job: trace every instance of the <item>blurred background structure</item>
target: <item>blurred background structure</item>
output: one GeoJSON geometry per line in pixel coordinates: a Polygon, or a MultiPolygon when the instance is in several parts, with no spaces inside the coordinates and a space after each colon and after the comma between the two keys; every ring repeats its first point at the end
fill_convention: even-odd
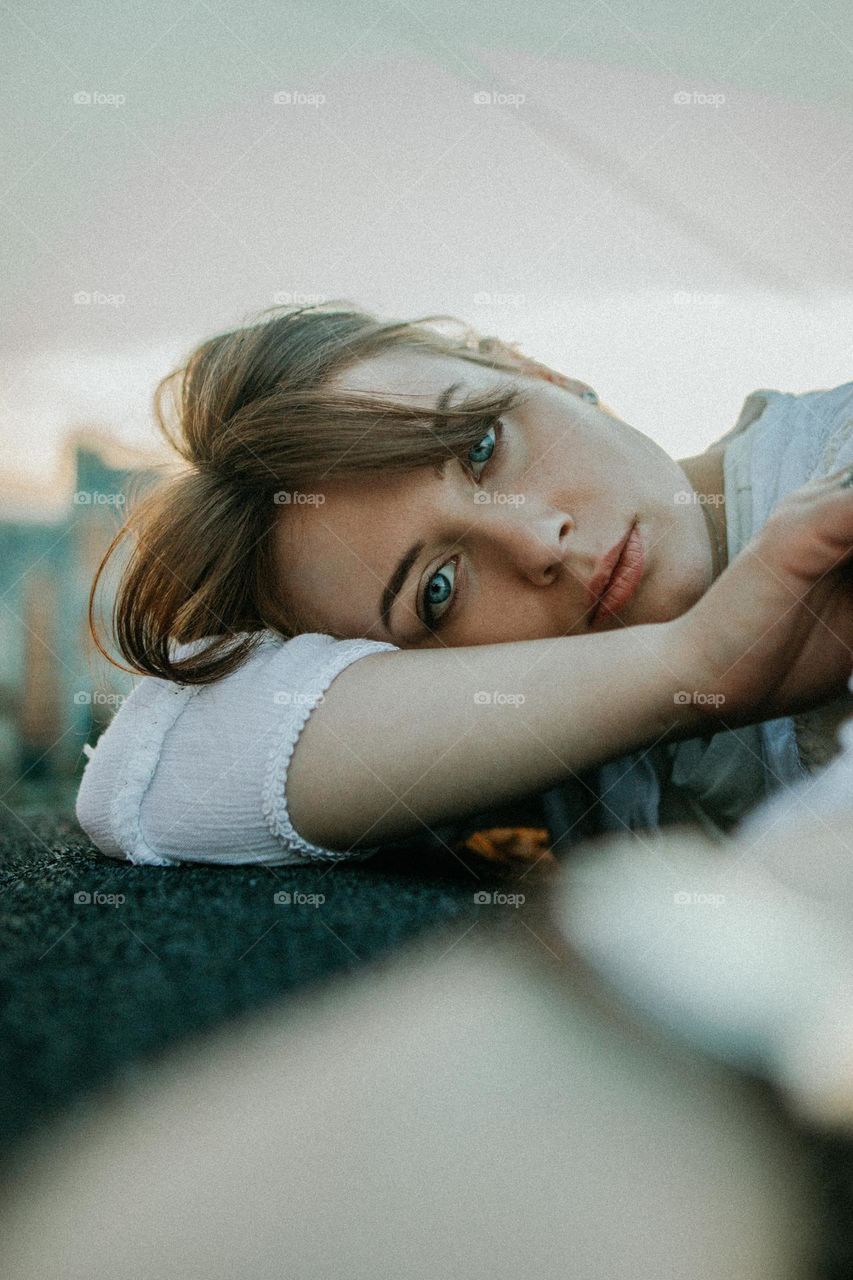
{"type": "Polygon", "coordinates": [[[853,14],[845,0],[721,0],[713,6],[630,0],[445,8],[402,0],[328,0],[284,10],[267,0],[235,6],[204,0],[121,9],[93,0],[68,9],[49,0],[13,1],[0,12],[5,121],[0,182],[5,305],[0,314],[0,774],[78,769],[81,743],[101,726],[127,683],[95,662],[82,619],[89,577],[125,506],[110,499],[158,450],[150,408],[154,384],[202,339],[272,306],[342,298],[389,317],[449,312],[592,384],[615,411],[679,457],[697,452],[732,425],[745,395],[760,386],[800,392],[853,378],[853,14]],[[102,445],[78,443],[96,425],[102,445]]]}
{"type": "Polygon", "coordinates": [[[73,469],[74,489],[69,502],[54,513],[16,495],[8,496],[0,509],[0,756],[0,777],[65,777],[81,768],[83,743],[95,740],[132,686],[131,678],[103,658],[96,648],[88,627],[88,597],[94,575],[107,546],[120,526],[127,503],[155,477],[128,453],[108,440],[78,436],[68,442],[68,462],[73,469]]]}

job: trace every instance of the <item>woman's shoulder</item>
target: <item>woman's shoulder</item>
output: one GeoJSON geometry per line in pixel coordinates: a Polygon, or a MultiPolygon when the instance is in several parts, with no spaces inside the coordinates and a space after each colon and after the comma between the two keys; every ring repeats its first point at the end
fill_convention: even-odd
{"type": "Polygon", "coordinates": [[[746,435],[774,446],[777,438],[802,448],[806,466],[810,460],[815,469],[819,464],[820,454],[829,439],[853,433],[853,380],[830,388],[821,388],[799,393],[763,388],[753,390],[745,397],[736,421],[728,431],[712,442],[708,451],[724,450],[739,437],[746,435]]]}
{"type": "MultiPolygon", "coordinates": [[[[207,685],[185,685],[150,676],[141,679],[91,750],[77,797],[77,819],[103,853],[163,865],[164,859],[141,834],[143,804],[150,813],[163,787],[186,796],[206,787],[215,796],[219,779],[227,775],[233,782],[235,802],[248,805],[250,788],[281,783],[300,730],[336,675],[360,657],[399,648],[393,644],[359,638],[341,639],[322,633],[302,633],[289,638],[270,632],[256,633],[249,653],[234,671],[207,685]],[[266,775],[273,766],[281,775],[272,782],[266,775]]],[[[204,646],[204,640],[174,650],[176,657],[204,646]]],[[[240,834],[228,833],[239,861],[240,834]]],[[[211,798],[206,810],[216,809],[211,798]]]]}
{"type": "MultiPolygon", "coordinates": [[[[250,635],[252,644],[237,668],[209,684],[184,684],[153,676],[142,676],[99,738],[97,746],[88,752],[89,759],[117,752],[123,745],[127,753],[137,757],[156,749],[180,718],[190,715],[194,720],[232,714],[237,725],[273,708],[287,708],[305,697],[320,695],[334,676],[358,658],[377,652],[398,650],[395,644],[361,638],[343,639],[324,633],[308,632],[286,637],[268,630],[250,635]]],[[[172,647],[173,656],[178,659],[201,651],[208,642],[201,640],[172,647]]],[[[243,635],[234,637],[235,641],[247,638],[243,635]]]]}
{"type": "Polygon", "coordinates": [[[762,388],[747,395],[734,428],[710,447],[723,453],[727,501],[738,524],[735,541],[740,547],[761,528],[781,498],[816,477],[853,462],[853,381],[831,388],[798,393],[762,388]]]}
{"type": "Polygon", "coordinates": [[[742,433],[760,417],[767,406],[768,398],[778,393],[764,389],[760,389],[751,392],[744,400],[737,418],[733,426],[709,445],[706,452],[713,452],[719,450],[724,450],[731,441],[742,433]]]}
{"type": "Polygon", "coordinates": [[[765,410],[749,428],[752,480],[755,503],[756,528],[762,524],[772,508],[783,496],[811,480],[853,461],[853,381],[838,386],[800,393],[784,392],[769,393],[765,410]]]}

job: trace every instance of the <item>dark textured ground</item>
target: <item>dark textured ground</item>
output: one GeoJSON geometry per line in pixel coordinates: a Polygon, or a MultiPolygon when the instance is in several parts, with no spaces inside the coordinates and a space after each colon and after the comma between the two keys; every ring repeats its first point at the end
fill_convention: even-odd
{"type": "MultiPolygon", "coordinates": [[[[479,919],[473,893],[514,877],[468,856],[464,863],[438,846],[414,856],[411,847],[384,850],[366,864],[324,868],[190,867],[138,868],[98,856],[73,820],[73,789],[20,786],[0,794],[0,926],[2,933],[0,1056],[0,1161],[13,1173],[16,1152],[28,1135],[91,1100],[100,1087],[132,1077],[160,1052],[191,1035],[384,955],[425,930],[479,919]],[[275,904],[274,893],[325,894],[323,906],[275,904]],[[122,903],[74,902],[79,894],[124,895],[122,903]]],[[[819,1280],[853,1279],[853,1144],[813,1138],[816,1166],[824,1185],[827,1221],[825,1266],[819,1280]]]]}
{"type": "Polygon", "coordinates": [[[0,916],[2,935],[0,1070],[0,1152],[9,1155],[23,1136],[86,1098],[100,1086],[129,1075],[150,1056],[185,1037],[380,956],[427,929],[478,917],[473,893],[502,878],[500,873],[468,856],[464,864],[440,849],[413,858],[410,848],[384,850],[364,865],[284,868],[183,866],[168,868],[133,867],[98,855],[73,820],[73,789],[19,786],[0,799],[0,916]],[[274,893],[325,894],[321,908],[303,903],[277,906],[274,893]],[[80,894],[124,896],[121,903],[74,901],[80,894]]]}

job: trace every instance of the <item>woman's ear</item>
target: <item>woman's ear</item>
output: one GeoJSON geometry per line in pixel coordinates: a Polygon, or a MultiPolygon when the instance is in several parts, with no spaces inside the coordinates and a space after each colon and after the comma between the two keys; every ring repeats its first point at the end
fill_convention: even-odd
{"type": "Polygon", "coordinates": [[[595,403],[599,403],[594,389],[586,383],[558,372],[548,366],[525,355],[518,348],[518,344],[508,344],[497,338],[485,338],[480,341],[479,346],[480,351],[485,354],[494,354],[514,365],[522,372],[532,377],[539,377],[563,388],[583,399],[595,403]]]}

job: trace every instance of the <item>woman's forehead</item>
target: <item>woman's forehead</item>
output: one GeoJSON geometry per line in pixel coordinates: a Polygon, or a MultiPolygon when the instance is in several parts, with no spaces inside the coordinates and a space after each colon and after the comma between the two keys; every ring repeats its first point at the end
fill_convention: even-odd
{"type": "Polygon", "coordinates": [[[355,628],[353,634],[365,634],[378,615],[377,601],[401,548],[413,541],[412,528],[428,532],[437,518],[437,505],[431,495],[437,492],[439,483],[428,467],[419,472],[398,472],[384,477],[381,486],[370,473],[338,479],[328,475],[322,487],[322,501],[313,506],[283,506],[275,531],[276,562],[282,594],[309,621],[308,630],[355,628]]]}

